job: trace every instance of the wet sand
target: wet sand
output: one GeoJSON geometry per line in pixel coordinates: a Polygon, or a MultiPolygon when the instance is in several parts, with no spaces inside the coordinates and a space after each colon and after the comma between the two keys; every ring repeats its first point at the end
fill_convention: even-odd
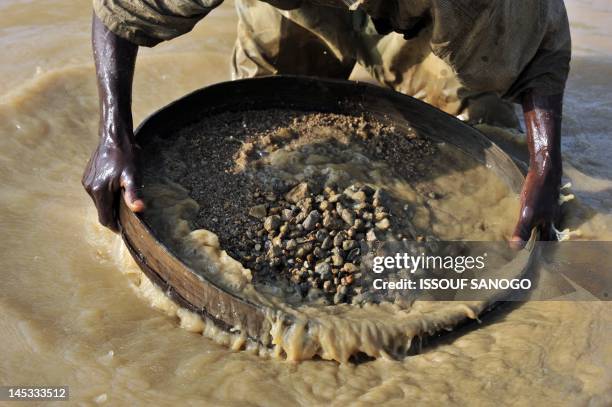
{"type": "MultiPolygon", "coordinates": [[[[356,365],[316,361],[297,364],[268,360],[243,352],[234,352],[178,327],[177,320],[157,311],[133,293],[128,278],[121,273],[135,266],[122,257],[118,238],[97,225],[94,209],[79,183],[84,164],[96,143],[97,102],[89,41],[89,5],[57,0],[39,4],[7,1],[0,4],[0,40],[6,55],[1,68],[0,95],[0,171],[2,208],[0,212],[3,282],[0,286],[0,342],[4,346],[0,377],[2,384],[31,384],[70,385],[72,404],[146,405],[191,404],[222,405],[284,405],[291,403],[326,405],[421,402],[426,404],[609,405],[612,401],[612,350],[609,342],[612,315],[610,303],[536,302],[505,308],[425,349],[424,353],[401,362],[381,361],[356,365]]],[[[571,1],[568,6],[574,37],[575,54],[566,97],[564,128],[565,176],[572,181],[578,200],[569,204],[567,225],[581,229],[585,239],[612,240],[612,169],[608,157],[611,145],[609,131],[612,60],[610,21],[612,9],[605,1],[571,1]]],[[[230,3],[213,12],[191,35],[140,53],[134,95],[135,121],[192,89],[229,78],[229,50],[233,42],[234,18],[230,3]]]]}

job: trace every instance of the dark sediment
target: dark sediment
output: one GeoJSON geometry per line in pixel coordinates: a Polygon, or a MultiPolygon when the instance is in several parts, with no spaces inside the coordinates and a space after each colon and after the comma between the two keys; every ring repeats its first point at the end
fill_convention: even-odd
{"type": "Polygon", "coordinates": [[[360,290],[354,282],[359,278],[360,258],[372,243],[391,231],[393,222],[377,193],[366,185],[353,185],[349,191],[331,186],[324,190],[318,179],[309,180],[308,187],[271,178],[266,182],[253,174],[259,170],[258,161],[273,151],[291,143],[311,143],[320,138],[321,133],[312,129],[332,129],[344,143],[355,143],[374,160],[385,160],[398,177],[408,179],[423,175],[425,158],[434,155],[435,146],[410,131],[399,131],[372,118],[326,113],[312,113],[287,110],[269,110],[218,114],[153,143],[144,151],[145,186],[160,179],[167,179],[183,186],[201,207],[192,227],[210,230],[218,235],[221,246],[233,257],[252,270],[255,283],[262,282],[270,283],[281,282],[292,286],[304,296],[314,289],[318,290],[333,303],[349,301],[360,290]]]}

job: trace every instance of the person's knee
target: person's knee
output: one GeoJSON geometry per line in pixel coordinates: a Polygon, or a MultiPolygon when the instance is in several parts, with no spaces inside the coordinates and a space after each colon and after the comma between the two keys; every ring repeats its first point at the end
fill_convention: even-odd
{"type": "Polygon", "coordinates": [[[237,37],[231,61],[231,74],[233,79],[239,79],[276,74],[277,70],[274,64],[278,50],[278,44],[281,33],[282,16],[278,10],[269,4],[255,0],[236,0],[236,8],[238,16],[237,37]]]}
{"type": "Polygon", "coordinates": [[[464,100],[464,107],[462,115],[467,122],[474,124],[487,124],[492,126],[517,129],[520,128],[520,123],[516,114],[513,104],[507,101],[502,99],[494,93],[485,93],[476,96],[470,97],[464,100]]]}

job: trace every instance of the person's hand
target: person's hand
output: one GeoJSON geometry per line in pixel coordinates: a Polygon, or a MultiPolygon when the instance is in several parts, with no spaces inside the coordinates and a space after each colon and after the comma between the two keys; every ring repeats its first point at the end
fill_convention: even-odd
{"type": "Polygon", "coordinates": [[[140,212],[144,210],[144,203],[139,192],[142,186],[136,164],[136,146],[126,141],[120,145],[103,136],[98,146],[92,155],[86,167],[82,180],[82,184],[93,200],[98,212],[99,223],[116,232],[118,231],[117,211],[121,189],[124,190],[123,197],[128,207],[135,212],[140,212]]]}
{"type": "Polygon", "coordinates": [[[562,94],[550,95],[540,95],[531,89],[524,94],[522,100],[527,136],[527,143],[529,151],[529,170],[522,188],[520,199],[521,207],[518,220],[513,234],[510,240],[511,247],[518,249],[523,248],[531,235],[533,228],[541,227],[541,240],[552,240],[552,225],[558,220],[559,210],[559,195],[562,172],[561,140],[562,94]]]}
{"type": "Polygon", "coordinates": [[[533,228],[539,227],[541,232],[540,240],[550,240],[553,238],[552,229],[553,224],[558,220],[559,210],[559,191],[561,176],[561,172],[558,168],[553,168],[548,170],[541,170],[531,169],[528,173],[522,188],[520,199],[521,208],[511,241],[511,246],[516,249],[520,249],[524,247],[531,235],[533,228]]]}
{"type": "Polygon", "coordinates": [[[139,193],[142,186],[136,164],[137,154],[137,147],[134,140],[131,107],[131,97],[133,76],[138,46],[116,35],[103,24],[94,13],[92,21],[92,41],[100,102],[100,142],[87,164],[81,183],[93,200],[97,210],[100,223],[117,233],[119,226],[117,216],[121,189],[125,190],[123,196],[128,207],[135,212],[144,211],[144,203],[139,193]]]}

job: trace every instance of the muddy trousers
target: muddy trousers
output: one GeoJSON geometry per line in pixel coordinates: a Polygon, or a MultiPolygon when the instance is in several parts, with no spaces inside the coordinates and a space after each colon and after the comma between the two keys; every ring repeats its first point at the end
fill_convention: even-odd
{"type": "Polygon", "coordinates": [[[431,52],[430,47],[431,29],[423,29],[416,38],[408,40],[395,33],[383,36],[377,33],[369,17],[360,11],[353,11],[305,4],[298,9],[286,11],[257,0],[235,0],[239,18],[237,38],[232,57],[232,75],[233,79],[282,74],[291,74],[343,79],[348,79],[357,63],[364,67],[378,82],[394,90],[420,99],[464,120],[474,123],[485,123],[497,126],[516,128],[518,124],[513,105],[501,99],[495,93],[472,93],[461,86],[451,67],[431,52]]]}

